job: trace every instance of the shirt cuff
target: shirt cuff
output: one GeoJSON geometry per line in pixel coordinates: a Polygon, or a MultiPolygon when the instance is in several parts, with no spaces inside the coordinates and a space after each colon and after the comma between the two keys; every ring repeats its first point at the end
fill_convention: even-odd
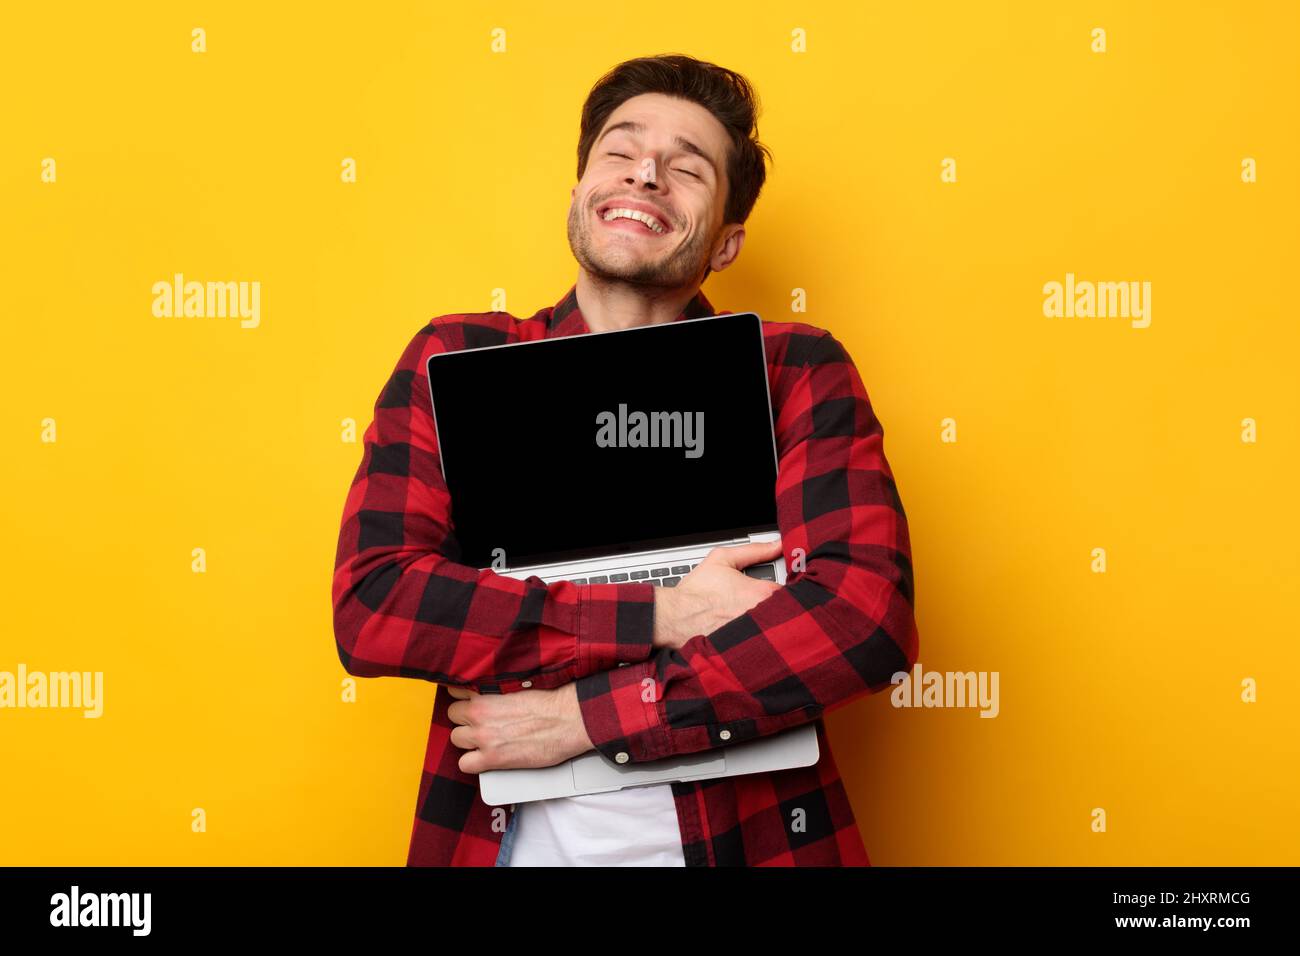
{"type": "Polygon", "coordinates": [[[662,701],[663,686],[657,675],[657,658],[586,675],[575,682],[580,711],[588,735],[596,749],[609,759],[619,764],[656,760],[670,755],[671,749],[664,705],[662,701]]]}
{"type": "Polygon", "coordinates": [[[653,649],[655,586],[647,583],[579,585],[579,613],[577,633],[578,672],[580,676],[606,671],[621,664],[647,661],[653,649]]]}

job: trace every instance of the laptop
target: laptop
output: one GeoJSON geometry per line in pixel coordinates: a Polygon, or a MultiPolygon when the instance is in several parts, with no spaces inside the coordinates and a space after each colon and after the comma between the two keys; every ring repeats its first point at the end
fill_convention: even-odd
{"type": "MultiPolygon", "coordinates": [[[[443,474],[451,496],[453,561],[523,579],[535,576],[546,582],[678,584],[714,547],[779,539],[775,498],[777,457],[761,318],[750,312],[432,354],[426,365],[443,474]]],[[[670,782],[707,779],[811,765],[820,759],[815,724],[809,723],[742,743],[648,762],[617,764],[595,750],[549,768],[492,770],[479,773],[480,795],[488,805],[504,805],[670,782]]],[[[787,568],[782,558],[744,569],[750,576],[785,584],[787,568]]]]}

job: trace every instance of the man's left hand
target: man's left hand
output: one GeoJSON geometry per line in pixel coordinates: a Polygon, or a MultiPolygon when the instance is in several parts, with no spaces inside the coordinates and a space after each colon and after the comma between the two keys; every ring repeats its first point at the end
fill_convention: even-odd
{"type": "Polygon", "coordinates": [[[594,749],[581,717],[575,683],[570,683],[552,690],[522,690],[507,694],[481,694],[465,687],[441,685],[441,689],[456,699],[449,705],[448,716],[454,725],[449,740],[455,746],[466,751],[457,762],[463,772],[476,774],[486,770],[549,767],[594,749]]]}

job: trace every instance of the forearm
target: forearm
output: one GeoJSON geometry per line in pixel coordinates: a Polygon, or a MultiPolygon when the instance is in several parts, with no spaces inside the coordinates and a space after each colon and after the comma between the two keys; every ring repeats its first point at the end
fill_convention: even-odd
{"type": "Polygon", "coordinates": [[[342,561],[334,578],[334,626],[339,655],[346,670],[357,676],[401,676],[504,692],[528,687],[553,688],[620,663],[646,660],[652,650],[653,594],[650,585],[574,585],[567,582],[543,583],[538,577],[521,580],[457,564],[434,552],[401,565],[393,556],[369,556],[370,570],[353,579],[358,560],[342,561]]]}
{"type": "Polygon", "coordinates": [[[814,580],[804,576],[745,614],[708,635],[696,635],[676,649],[661,649],[649,662],[621,667],[576,681],[585,727],[595,747],[614,760],[621,751],[634,763],[700,751],[773,734],[814,719],[888,684],[893,673],[909,670],[915,655],[915,625],[905,601],[886,602],[894,608],[879,621],[865,615],[861,609],[833,596],[814,580]]]}

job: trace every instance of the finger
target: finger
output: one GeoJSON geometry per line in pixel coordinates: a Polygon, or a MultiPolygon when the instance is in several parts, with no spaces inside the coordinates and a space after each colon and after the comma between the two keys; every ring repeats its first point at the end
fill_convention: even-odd
{"type": "Polygon", "coordinates": [[[462,701],[458,701],[449,705],[447,712],[448,719],[455,724],[468,726],[470,723],[468,716],[468,703],[462,701]]]}
{"type": "Polygon", "coordinates": [[[477,749],[478,745],[473,730],[467,726],[458,726],[453,728],[449,736],[450,742],[459,749],[468,750],[477,749]]]}
{"type": "Polygon", "coordinates": [[[754,605],[751,605],[750,609],[758,603],[766,599],[778,591],[783,590],[782,586],[776,584],[772,582],[751,579],[750,585],[752,594],[756,592],[761,595],[754,600],[754,605]],[[757,584],[760,587],[752,587],[757,584]]]}
{"type": "Polygon", "coordinates": [[[458,759],[458,766],[462,772],[472,774],[477,774],[486,768],[484,760],[478,750],[468,750],[458,759]]]}
{"type": "Polygon", "coordinates": [[[447,691],[450,696],[460,699],[467,699],[475,692],[471,689],[454,685],[440,685],[447,691]]]}
{"type": "Polygon", "coordinates": [[[753,542],[740,545],[719,547],[710,551],[705,560],[711,560],[715,563],[738,569],[760,562],[773,559],[781,554],[782,543],[777,540],[769,542],[753,542]]]}

